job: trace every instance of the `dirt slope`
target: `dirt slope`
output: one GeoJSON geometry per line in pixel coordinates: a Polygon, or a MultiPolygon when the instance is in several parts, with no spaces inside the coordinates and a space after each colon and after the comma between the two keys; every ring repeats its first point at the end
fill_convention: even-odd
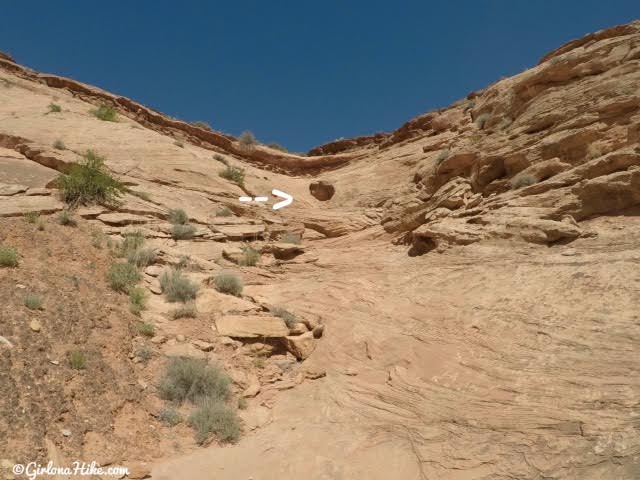
{"type": "MultiPolygon", "coordinates": [[[[309,157],[284,154],[261,146],[246,149],[232,138],[172,120],[127,100],[69,80],[29,71],[0,56],[0,218],[3,244],[25,237],[21,216],[31,210],[51,214],[64,208],[53,189],[55,177],[89,148],[105,156],[109,168],[133,190],[115,213],[102,207],[85,207],[76,212],[86,228],[99,228],[117,240],[127,229],[142,228],[163,269],[189,259],[188,275],[200,284],[197,319],[168,320],[172,306],[158,293],[156,271],[149,270],[142,281],[152,297],[143,319],[156,325],[153,363],[134,366],[147,387],[129,407],[130,433],[141,440],[146,453],[115,452],[108,461],[118,465],[146,461],[141,474],[157,479],[191,478],[472,479],[631,479],[640,477],[640,434],[637,423],[640,388],[639,336],[640,190],[640,23],[595,33],[550,53],[538,66],[472,94],[448,108],[413,119],[394,132],[317,147],[309,157]],[[253,388],[244,417],[244,435],[237,445],[197,448],[184,424],[167,433],[175,442],[147,439],[141,430],[162,406],[155,390],[164,359],[174,355],[193,356],[223,365],[234,377],[234,396],[253,388]],[[267,341],[220,335],[275,305],[285,306],[312,327],[324,324],[324,334],[305,343],[307,351],[296,360],[291,344],[310,332],[267,341]],[[230,268],[244,278],[243,298],[220,295],[206,279],[230,268]],[[283,210],[237,202],[240,195],[268,195],[274,187],[294,195],[295,202],[283,210]],[[192,240],[171,240],[167,212],[184,207],[197,229],[192,240]],[[263,253],[258,266],[237,266],[232,259],[244,240],[263,253]],[[218,176],[224,162],[247,169],[243,188],[218,176]],[[336,190],[330,200],[320,201],[309,192],[310,182],[327,180],[336,190]],[[89,112],[105,102],[119,111],[119,122],[100,121],[89,112]],[[278,241],[285,232],[302,233],[302,245],[296,253],[278,241]],[[51,102],[61,105],[62,113],[46,113],[51,102]],[[234,213],[229,218],[215,215],[224,206],[234,213]],[[65,151],[52,147],[56,139],[65,142],[65,151]]],[[[112,430],[87,427],[82,438],[53,438],[56,455],[92,460],[97,444],[127,433],[116,424],[112,430]]],[[[3,352],[2,361],[15,372],[26,340],[4,312],[0,333],[18,346],[3,352]]],[[[14,288],[18,273],[0,274],[3,292],[14,288]]],[[[33,442],[51,430],[24,423],[33,442]]],[[[17,446],[4,442],[0,457],[17,460],[17,446]]],[[[19,307],[11,303],[7,310],[12,316],[19,307]]]]}

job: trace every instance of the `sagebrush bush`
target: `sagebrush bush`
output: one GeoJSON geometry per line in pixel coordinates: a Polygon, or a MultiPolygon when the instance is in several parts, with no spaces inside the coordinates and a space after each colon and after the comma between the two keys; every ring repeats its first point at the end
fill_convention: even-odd
{"type": "Polygon", "coordinates": [[[66,146],[62,140],[58,139],[53,144],[53,148],[57,149],[58,150],[65,150],[66,148],[66,146]]]}
{"type": "Polygon", "coordinates": [[[246,398],[244,397],[239,397],[238,400],[238,409],[243,410],[244,410],[248,407],[248,403],[246,398]]]}
{"type": "Polygon", "coordinates": [[[67,226],[75,226],[76,222],[72,217],[69,211],[67,210],[63,210],[58,216],[58,222],[60,225],[67,226]]]}
{"type": "Polygon", "coordinates": [[[134,252],[139,249],[144,245],[146,239],[143,232],[138,229],[122,233],[123,240],[116,245],[116,252],[118,256],[123,257],[127,257],[130,253],[134,252]]]}
{"type": "Polygon", "coordinates": [[[228,165],[228,161],[220,154],[217,153],[213,155],[213,159],[225,165],[228,165]]]}
{"type": "Polygon", "coordinates": [[[449,157],[450,151],[449,149],[445,149],[441,151],[440,151],[435,160],[436,165],[440,165],[441,164],[449,157]]]}
{"type": "Polygon", "coordinates": [[[107,280],[112,289],[119,292],[128,293],[140,279],[140,275],[135,266],[129,263],[114,263],[107,272],[107,280]]]}
{"type": "Polygon", "coordinates": [[[244,186],[245,177],[245,173],[244,169],[238,167],[228,166],[225,169],[219,172],[219,176],[235,183],[240,186],[244,186]]]}
{"type": "Polygon", "coordinates": [[[488,113],[484,113],[480,115],[475,119],[475,124],[477,125],[479,129],[484,129],[485,125],[490,118],[490,116],[488,113]]]}
{"type": "Polygon", "coordinates": [[[62,110],[61,106],[57,104],[53,103],[52,103],[48,105],[49,111],[49,113],[60,113],[62,110]]]}
{"type": "Polygon", "coordinates": [[[213,131],[212,127],[206,122],[202,121],[196,121],[190,124],[195,127],[204,129],[209,131],[213,131]]]}
{"type": "Polygon", "coordinates": [[[180,302],[185,303],[189,300],[195,299],[199,288],[198,285],[182,274],[181,270],[173,270],[168,272],[164,272],[160,277],[160,284],[163,292],[166,296],[169,302],[180,302]]]}
{"type": "Polygon", "coordinates": [[[196,440],[200,445],[204,444],[214,435],[221,443],[234,443],[239,439],[241,430],[240,425],[235,412],[222,402],[207,399],[201,403],[197,410],[192,413],[189,417],[189,423],[195,432],[196,440]]]}
{"type": "Polygon", "coordinates": [[[158,419],[164,424],[171,427],[176,425],[182,422],[182,418],[180,414],[176,410],[172,409],[164,409],[158,413],[158,419]]]}
{"type": "Polygon", "coordinates": [[[7,246],[0,245],[0,267],[17,267],[19,262],[18,252],[15,248],[7,246]]]}
{"type": "Polygon", "coordinates": [[[196,229],[193,225],[187,224],[186,225],[182,224],[173,224],[171,230],[171,235],[174,240],[188,239],[192,239],[195,235],[196,229]]]}
{"type": "Polygon", "coordinates": [[[82,162],[72,166],[68,174],[63,174],[58,177],[57,181],[63,201],[71,205],[98,203],[109,205],[116,204],[126,189],[124,184],[112,177],[105,167],[105,159],[89,149],[85,154],[82,162]]]}
{"type": "Polygon", "coordinates": [[[215,401],[225,401],[230,396],[230,378],[216,367],[207,365],[203,360],[190,358],[174,357],[170,361],[158,389],[160,397],[179,405],[187,400],[195,404],[206,399],[211,399],[215,401]]]}
{"type": "Polygon", "coordinates": [[[24,214],[24,218],[26,222],[32,224],[36,224],[40,217],[39,213],[37,212],[28,212],[24,214]]]}
{"type": "Polygon", "coordinates": [[[25,297],[25,301],[24,303],[26,307],[32,310],[38,310],[42,309],[44,302],[44,300],[39,296],[35,294],[29,294],[25,297]]]}
{"type": "Polygon", "coordinates": [[[130,251],[127,255],[128,262],[138,267],[145,267],[154,264],[156,260],[156,253],[154,249],[150,248],[138,248],[138,249],[130,251]]]}
{"type": "Polygon", "coordinates": [[[117,120],[117,114],[115,109],[110,106],[106,105],[102,105],[97,109],[90,112],[96,117],[101,120],[105,121],[116,122],[117,120]]]}
{"type": "Polygon", "coordinates": [[[222,272],[214,278],[214,285],[217,290],[222,293],[230,294],[235,296],[239,296],[243,289],[243,283],[239,277],[231,273],[226,272],[222,272]]]}
{"type": "Polygon", "coordinates": [[[153,351],[146,347],[144,347],[136,351],[136,356],[145,363],[149,361],[153,356],[153,351]]]}
{"type": "Polygon", "coordinates": [[[261,256],[259,252],[251,247],[250,245],[243,245],[242,250],[243,254],[239,262],[240,265],[245,266],[255,266],[259,261],[261,256]]]}
{"type": "Polygon", "coordinates": [[[197,318],[197,310],[196,305],[194,301],[189,301],[187,302],[171,312],[171,317],[175,320],[183,318],[197,318]]]}
{"type": "Polygon", "coordinates": [[[301,235],[297,233],[285,233],[280,239],[281,242],[286,243],[299,245],[301,242],[301,235]]]}
{"type": "Polygon", "coordinates": [[[512,188],[514,189],[518,189],[533,185],[537,182],[536,178],[530,175],[523,175],[513,180],[512,184],[512,188]]]}
{"type": "Polygon", "coordinates": [[[258,144],[258,142],[256,138],[252,132],[250,131],[243,131],[238,138],[238,141],[242,147],[252,147],[258,144]]]}
{"type": "Polygon", "coordinates": [[[287,326],[287,327],[292,328],[295,324],[299,322],[296,316],[292,313],[281,307],[277,306],[270,309],[270,313],[275,316],[282,318],[287,326]]]}
{"type": "Polygon", "coordinates": [[[84,353],[78,350],[76,350],[69,353],[69,363],[71,367],[76,370],[81,370],[86,368],[86,357],[84,353]]]}
{"type": "Polygon", "coordinates": [[[167,219],[171,224],[175,224],[186,225],[189,221],[189,217],[186,212],[182,209],[173,209],[168,212],[167,219]]]}
{"type": "Polygon", "coordinates": [[[139,287],[135,287],[130,289],[129,293],[130,303],[130,310],[134,315],[139,316],[142,311],[146,309],[147,299],[147,295],[145,289],[139,287]]]}
{"type": "Polygon", "coordinates": [[[228,217],[233,215],[233,213],[230,209],[226,207],[222,207],[216,211],[216,216],[221,217],[228,217]]]}
{"type": "Polygon", "coordinates": [[[138,330],[141,335],[148,337],[153,337],[155,334],[155,328],[153,324],[142,322],[141,321],[138,325],[138,330]]]}

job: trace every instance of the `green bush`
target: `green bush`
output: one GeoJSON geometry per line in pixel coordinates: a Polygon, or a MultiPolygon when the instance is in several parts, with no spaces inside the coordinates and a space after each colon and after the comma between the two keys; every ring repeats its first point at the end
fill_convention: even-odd
{"type": "Polygon", "coordinates": [[[25,301],[24,303],[26,307],[32,310],[41,310],[43,306],[44,301],[41,297],[35,294],[29,294],[25,297],[25,301]]]}
{"type": "Polygon", "coordinates": [[[192,126],[206,130],[211,131],[213,130],[211,126],[207,123],[203,121],[196,121],[190,124],[192,125],[192,126]]]}
{"type": "Polygon", "coordinates": [[[213,155],[213,159],[219,162],[225,164],[223,165],[228,165],[228,161],[220,154],[217,153],[213,155]]]}
{"type": "Polygon", "coordinates": [[[123,257],[127,257],[130,253],[134,252],[139,249],[143,246],[146,240],[144,234],[141,230],[132,230],[134,231],[129,231],[122,234],[123,240],[116,246],[118,256],[123,257]]]}
{"type": "Polygon", "coordinates": [[[69,363],[71,367],[76,370],[81,370],[86,368],[86,357],[83,352],[76,350],[69,353],[69,363]]]}
{"type": "Polygon", "coordinates": [[[58,177],[57,182],[61,192],[62,199],[70,205],[97,203],[108,205],[116,204],[121,196],[126,190],[125,186],[109,174],[104,164],[104,158],[89,150],[85,154],[82,162],[72,166],[68,174],[63,174],[58,177]]]}
{"type": "Polygon", "coordinates": [[[0,267],[17,267],[19,262],[18,254],[17,250],[11,247],[7,246],[0,245],[0,267]]]}
{"type": "Polygon", "coordinates": [[[66,146],[62,140],[58,139],[53,144],[53,148],[57,149],[58,150],[65,150],[66,148],[66,146]]]}
{"type": "Polygon", "coordinates": [[[140,279],[140,275],[135,266],[129,263],[114,263],[107,272],[107,280],[112,289],[119,292],[128,293],[140,279]]]}
{"type": "Polygon", "coordinates": [[[53,103],[51,103],[48,108],[49,108],[49,113],[60,113],[62,110],[61,106],[53,103]]]}
{"type": "Polygon", "coordinates": [[[130,289],[129,293],[130,303],[130,310],[134,315],[139,316],[142,311],[146,309],[147,297],[146,291],[143,288],[135,287],[130,289]]]}
{"type": "Polygon", "coordinates": [[[513,180],[512,185],[512,189],[518,189],[529,186],[533,185],[537,182],[536,178],[530,175],[523,175],[513,180]]]}
{"type": "Polygon", "coordinates": [[[243,410],[244,410],[248,407],[248,403],[246,398],[245,397],[241,397],[239,398],[238,399],[238,409],[243,410]]]}
{"type": "Polygon", "coordinates": [[[288,152],[288,150],[284,147],[278,144],[278,143],[273,142],[266,145],[270,148],[284,152],[288,152]]]}
{"type": "Polygon", "coordinates": [[[164,272],[160,277],[160,284],[163,292],[166,296],[169,302],[186,302],[195,299],[199,286],[183,275],[180,270],[173,270],[169,272],[164,272]]]}
{"type": "Polygon", "coordinates": [[[183,318],[197,318],[197,311],[195,302],[189,301],[183,305],[174,310],[171,314],[172,318],[175,320],[183,318]]]}
{"type": "Polygon", "coordinates": [[[189,218],[186,212],[182,209],[173,209],[168,212],[167,219],[171,224],[177,225],[175,224],[185,225],[189,222],[189,218]]]}
{"type": "Polygon", "coordinates": [[[142,322],[141,321],[138,325],[138,330],[141,335],[148,337],[153,337],[155,334],[155,328],[153,324],[142,322]]]}
{"type": "Polygon", "coordinates": [[[32,224],[36,224],[40,217],[39,213],[37,212],[28,212],[24,214],[24,218],[26,222],[32,224]]]}
{"type": "Polygon", "coordinates": [[[161,422],[167,426],[172,427],[182,422],[182,418],[180,414],[176,410],[172,409],[164,409],[158,414],[158,418],[161,422]]]}
{"type": "Polygon", "coordinates": [[[484,129],[485,125],[490,118],[490,116],[488,113],[484,113],[480,115],[475,119],[475,124],[477,125],[479,129],[484,129]]]}
{"type": "Polygon", "coordinates": [[[193,225],[187,224],[186,225],[180,224],[173,224],[171,231],[171,235],[174,240],[188,239],[192,239],[195,235],[196,229],[193,225]]]}
{"type": "Polygon", "coordinates": [[[301,242],[301,235],[297,233],[286,233],[281,237],[280,241],[284,243],[287,243],[299,245],[301,242]]]}
{"type": "Polygon", "coordinates": [[[138,249],[131,251],[127,254],[127,258],[128,262],[138,267],[145,267],[153,264],[156,260],[156,252],[151,248],[138,248],[138,249]]]}
{"type": "Polygon", "coordinates": [[[239,422],[234,411],[223,403],[207,399],[201,403],[198,409],[189,416],[189,424],[195,430],[196,440],[200,445],[204,444],[213,434],[221,442],[235,443],[239,439],[241,430],[239,422]]]}
{"type": "Polygon", "coordinates": [[[206,399],[217,401],[224,401],[230,396],[230,378],[216,367],[207,365],[204,361],[197,359],[180,357],[171,359],[158,389],[160,397],[179,405],[185,401],[197,403],[206,399]]]}
{"type": "Polygon", "coordinates": [[[238,167],[228,166],[225,169],[219,172],[219,176],[235,183],[240,186],[244,186],[245,177],[245,173],[244,169],[238,167]]]}
{"type": "Polygon", "coordinates": [[[259,261],[261,256],[259,252],[251,247],[250,245],[244,245],[242,248],[243,254],[240,260],[239,264],[243,266],[255,266],[259,261]]]}
{"type": "Polygon", "coordinates": [[[58,222],[60,225],[67,226],[74,226],[76,225],[76,221],[72,218],[70,212],[67,210],[63,210],[58,216],[58,222]]]}
{"type": "Polygon", "coordinates": [[[219,217],[228,217],[233,215],[233,213],[230,209],[226,207],[222,207],[216,211],[216,216],[219,217]]]}
{"type": "Polygon", "coordinates": [[[136,352],[136,356],[145,363],[149,361],[153,356],[153,351],[147,347],[143,347],[136,352]]]}
{"type": "Polygon", "coordinates": [[[275,316],[282,318],[287,326],[287,327],[292,328],[295,324],[299,322],[296,316],[292,313],[281,307],[277,306],[270,309],[270,313],[275,316]]]}
{"type": "Polygon", "coordinates": [[[112,122],[117,122],[117,114],[114,108],[110,106],[106,105],[102,105],[97,109],[92,111],[91,113],[100,120],[112,122]]]}
{"type": "Polygon", "coordinates": [[[241,146],[248,148],[252,147],[258,144],[258,142],[256,138],[252,132],[250,131],[245,131],[241,133],[241,134],[238,138],[238,142],[239,142],[241,146]]]}
{"type": "Polygon", "coordinates": [[[232,273],[222,272],[215,277],[214,282],[215,287],[219,292],[233,295],[238,297],[241,293],[243,288],[243,284],[240,278],[233,274],[232,273]]]}

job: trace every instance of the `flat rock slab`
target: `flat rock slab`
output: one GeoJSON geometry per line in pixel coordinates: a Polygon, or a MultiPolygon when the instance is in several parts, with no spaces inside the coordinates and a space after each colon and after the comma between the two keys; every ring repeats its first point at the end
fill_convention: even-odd
{"type": "Polygon", "coordinates": [[[7,184],[15,184],[24,185],[28,187],[44,187],[59,176],[59,172],[53,169],[44,166],[30,160],[18,153],[12,151],[5,156],[4,149],[0,149],[0,182],[7,184]]]}
{"type": "Polygon", "coordinates": [[[108,225],[120,226],[124,226],[134,224],[139,224],[146,223],[150,220],[146,217],[138,215],[125,213],[106,213],[98,216],[97,219],[104,223],[108,225]]]}
{"type": "Polygon", "coordinates": [[[216,325],[219,335],[238,338],[254,338],[263,337],[274,338],[285,337],[289,334],[289,330],[283,320],[277,317],[264,315],[250,315],[246,316],[238,315],[225,315],[216,320],[216,325]]]}
{"type": "Polygon", "coordinates": [[[24,186],[24,185],[0,183],[0,196],[11,196],[16,194],[21,193],[26,191],[28,187],[24,186]]]}
{"type": "Polygon", "coordinates": [[[64,209],[65,205],[55,197],[49,196],[13,196],[11,197],[0,197],[0,217],[6,217],[21,216],[29,212],[37,212],[43,214],[55,213],[64,209]]]}
{"type": "Polygon", "coordinates": [[[252,239],[260,236],[264,233],[265,229],[264,225],[249,224],[229,225],[215,225],[211,224],[211,229],[215,232],[223,234],[227,238],[231,240],[239,240],[252,239]]]}
{"type": "Polygon", "coordinates": [[[223,314],[230,312],[250,312],[260,310],[257,305],[247,300],[229,295],[223,294],[213,289],[201,289],[196,298],[196,307],[199,313],[208,313],[219,312],[223,314]]]}

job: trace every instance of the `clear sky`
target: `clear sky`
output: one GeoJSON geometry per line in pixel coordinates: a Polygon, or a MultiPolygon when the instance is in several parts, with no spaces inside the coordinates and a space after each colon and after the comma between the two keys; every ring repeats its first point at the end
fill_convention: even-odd
{"type": "Polygon", "coordinates": [[[20,63],[40,71],[67,76],[129,98],[186,121],[204,120],[218,130],[237,135],[248,128],[263,142],[277,141],[292,151],[303,151],[334,139],[394,130],[406,121],[426,111],[445,106],[505,76],[510,76],[536,64],[542,55],[568,41],[600,29],[640,18],[640,0],[498,0],[450,1],[270,0],[241,2],[141,0],[103,2],[63,0],[4,1],[0,12],[0,50],[11,54],[20,63]]]}

